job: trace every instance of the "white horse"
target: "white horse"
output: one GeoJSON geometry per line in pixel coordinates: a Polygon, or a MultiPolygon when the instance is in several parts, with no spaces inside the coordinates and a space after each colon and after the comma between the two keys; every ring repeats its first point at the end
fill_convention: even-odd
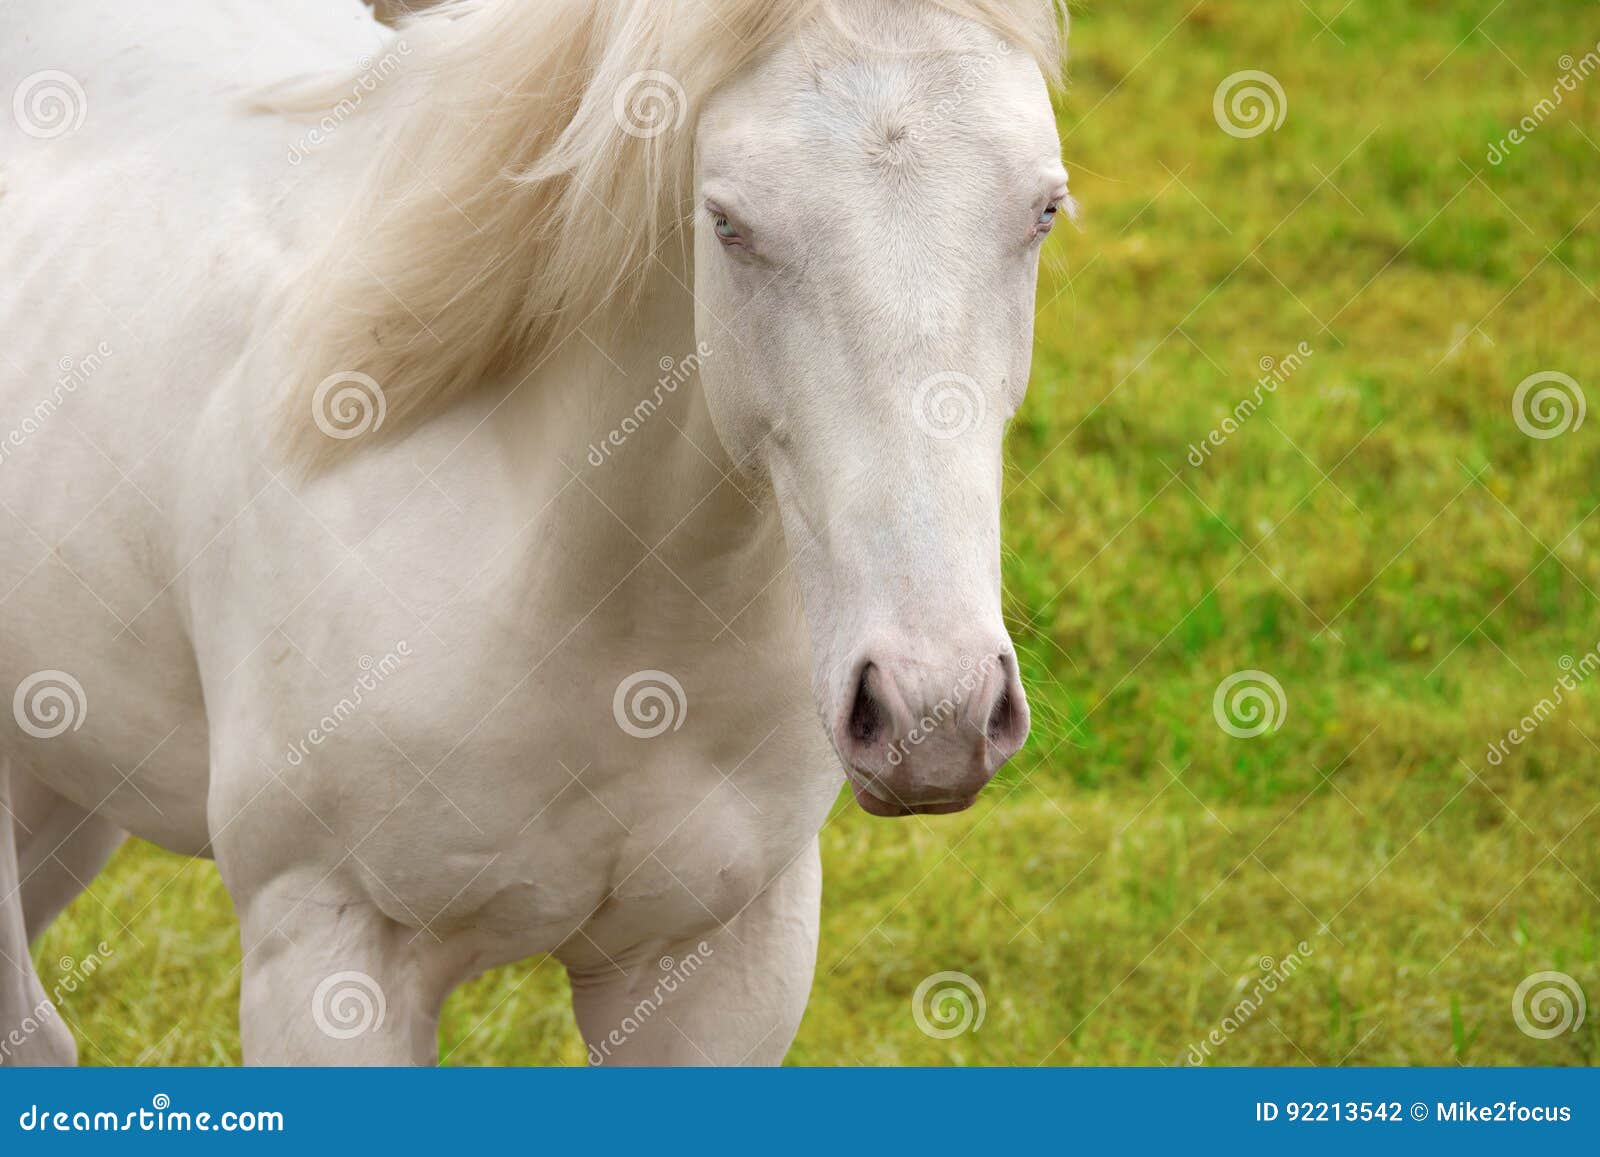
{"type": "Polygon", "coordinates": [[[88,0],[10,0],[0,18],[0,402],[0,684],[15,708],[0,734],[0,1035],[26,1022],[7,1060],[73,1060],[74,1042],[50,1011],[26,949],[129,834],[215,861],[242,922],[242,1052],[249,1063],[430,1064],[445,995],[483,969],[546,952],[566,966],[591,1060],[615,1063],[778,1063],[797,1029],[813,977],[821,887],[817,835],[845,775],[863,809],[887,817],[962,810],[1023,741],[1029,718],[1000,607],[1001,436],[1028,379],[1038,246],[1069,198],[1045,80],[1057,71],[1061,17],[1046,0],[486,0],[441,8],[390,31],[353,0],[183,0],[110,7],[88,0]]]}

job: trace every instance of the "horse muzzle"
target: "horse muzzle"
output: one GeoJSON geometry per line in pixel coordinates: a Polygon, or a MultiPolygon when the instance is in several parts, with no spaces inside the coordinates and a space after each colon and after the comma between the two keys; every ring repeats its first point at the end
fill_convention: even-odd
{"type": "Polygon", "coordinates": [[[1021,748],[1029,729],[1029,714],[1013,651],[1008,644],[986,650],[981,661],[967,657],[948,662],[890,647],[872,648],[856,661],[833,726],[833,737],[859,805],[870,814],[887,817],[958,812],[971,806],[998,769],[1021,748]]]}

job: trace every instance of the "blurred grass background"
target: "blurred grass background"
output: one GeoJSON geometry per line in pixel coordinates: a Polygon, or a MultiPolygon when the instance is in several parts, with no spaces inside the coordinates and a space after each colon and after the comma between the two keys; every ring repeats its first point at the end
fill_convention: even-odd
{"type": "MultiPolygon", "coordinates": [[[[1557,438],[1532,439],[1512,419],[1516,384],[1540,370],[1571,374],[1600,407],[1600,75],[1585,80],[1498,166],[1485,156],[1600,38],[1600,11],[1584,2],[1141,0],[1077,8],[1059,121],[1082,223],[1057,230],[1041,280],[1033,387],[1011,436],[1006,525],[1007,614],[1022,656],[1036,724],[1028,748],[970,813],[887,825],[842,801],[826,830],[823,938],[813,997],[791,1064],[1180,1064],[1263,975],[1261,961],[1310,947],[1302,968],[1217,1046],[1210,1064],[1585,1064],[1600,1060],[1600,1009],[1551,1040],[1520,1032],[1510,1006],[1517,984],[1535,971],[1562,970],[1600,1001],[1600,687],[1586,683],[1497,767],[1485,755],[1600,637],[1600,414],[1557,438]],[[1217,726],[1211,704],[1219,681],[1244,668],[1270,672],[1288,704],[1277,731],[1243,740],[1217,726]],[[1218,128],[1212,96],[1224,77],[1252,68],[1281,83],[1288,111],[1278,130],[1240,139],[1218,128]],[[946,1040],[924,1035],[911,1014],[917,983],[940,970],[965,972],[984,992],[983,1024],[946,1040]],[[1187,456],[1255,386],[1263,357],[1280,361],[1303,341],[1313,352],[1200,467],[1187,456]]],[[[131,844],[37,947],[42,975],[131,923],[104,971],[63,1002],[86,1063],[237,1063],[237,929],[213,867],[131,844]]],[[[562,973],[554,963],[534,961],[485,975],[447,1004],[440,1049],[448,1064],[582,1063],[562,973]]]]}

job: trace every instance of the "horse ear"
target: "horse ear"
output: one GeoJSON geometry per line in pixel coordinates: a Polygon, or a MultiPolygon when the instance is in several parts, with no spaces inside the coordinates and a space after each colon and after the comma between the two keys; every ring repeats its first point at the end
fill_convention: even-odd
{"type": "Polygon", "coordinates": [[[436,6],[442,0],[364,0],[373,9],[375,17],[382,23],[393,26],[409,16],[428,8],[436,6]]]}

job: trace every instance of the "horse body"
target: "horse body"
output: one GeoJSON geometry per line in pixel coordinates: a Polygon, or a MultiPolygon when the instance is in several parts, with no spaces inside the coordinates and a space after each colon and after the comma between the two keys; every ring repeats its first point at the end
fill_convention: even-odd
{"type": "MultiPolygon", "coordinates": [[[[85,80],[90,115],[61,139],[0,136],[0,320],[9,346],[0,370],[0,415],[33,415],[1,459],[0,684],[18,690],[17,725],[0,746],[0,790],[9,785],[16,849],[0,848],[0,931],[14,947],[72,897],[127,832],[216,862],[239,913],[245,953],[241,1021],[247,1061],[424,1064],[434,1056],[438,1008],[452,987],[485,968],[548,951],[570,969],[578,1020],[597,1060],[706,1063],[780,1060],[803,1012],[815,955],[820,885],[816,838],[841,779],[811,697],[833,694],[842,662],[811,670],[818,630],[794,563],[806,554],[749,458],[682,367],[722,356],[743,310],[723,309],[711,343],[689,290],[699,259],[681,247],[659,247],[632,310],[590,316],[534,362],[502,371],[398,440],[378,440],[309,478],[283,462],[276,402],[297,371],[296,276],[337,231],[384,125],[354,116],[323,147],[300,149],[303,123],[248,113],[221,94],[393,48],[357,4],[174,3],[130,29],[105,29],[94,5],[24,0],[6,15],[55,42],[0,49],[0,74],[10,80],[48,63],[85,80]],[[660,985],[664,957],[697,963],[660,1018],[616,1026],[660,985]],[[60,716],[28,718],[25,685],[69,675],[60,716]],[[345,1032],[337,1000],[350,987],[385,1012],[345,1032]]],[[[35,1003],[42,990],[30,972],[0,985],[0,1022],[35,1003]]],[[[70,1056],[71,1040],[44,1032],[21,1060],[70,1056]]]]}
{"type": "Polygon", "coordinates": [[[6,14],[30,35],[7,36],[0,63],[14,85],[47,59],[68,75],[89,77],[95,116],[61,139],[32,139],[9,117],[0,162],[0,260],[7,272],[2,306],[9,357],[4,381],[8,434],[0,490],[8,509],[4,672],[10,687],[41,667],[61,667],[74,649],[107,681],[91,732],[72,730],[30,754],[73,768],[71,790],[87,809],[105,800],[122,779],[106,760],[129,770],[182,721],[134,791],[119,789],[105,806],[127,828],[191,853],[205,845],[206,732],[188,620],[174,579],[199,527],[185,518],[195,496],[188,454],[197,417],[215,404],[259,323],[264,287],[280,274],[290,221],[247,193],[272,156],[263,133],[269,126],[226,115],[215,95],[224,63],[240,60],[246,45],[238,10],[174,11],[170,27],[114,29],[88,4],[15,5],[6,14]]]}

